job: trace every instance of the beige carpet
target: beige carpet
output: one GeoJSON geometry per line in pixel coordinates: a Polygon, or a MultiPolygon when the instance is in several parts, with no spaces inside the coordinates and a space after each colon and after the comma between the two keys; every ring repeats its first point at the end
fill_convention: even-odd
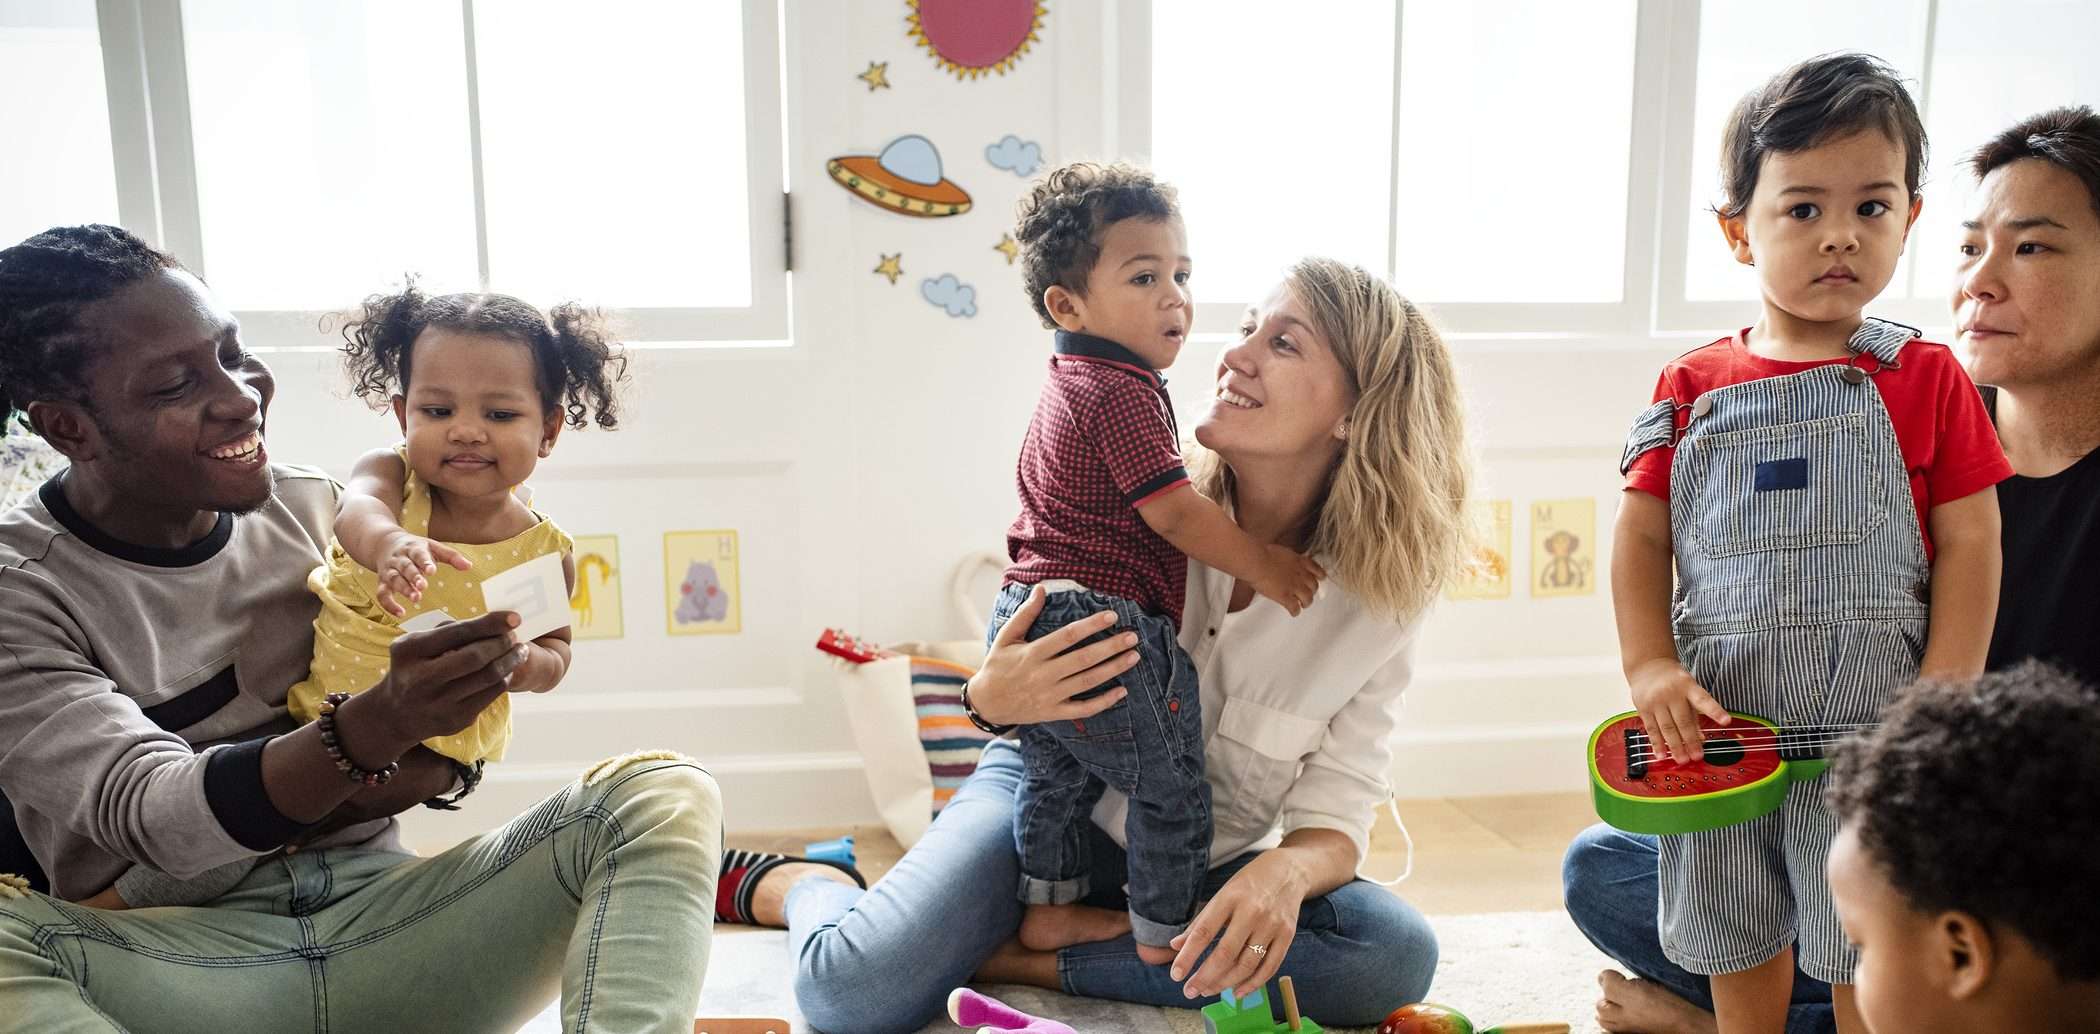
{"type": "MultiPolygon", "coordinates": [[[[1464,1012],[1479,1026],[1524,1021],[1561,1021],[1573,1024],[1576,1033],[1594,1032],[1595,974],[1606,964],[1559,911],[1431,917],[1440,940],[1441,958],[1430,998],[1464,1012]]],[[[792,1002],[784,932],[727,932],[716,940],[700,1012],[711,1015],[738,1013],[790,1017],[797,1032],[807,1032],[792,1002]]],[[[1086,1034],[1202,1034],[1202,1024],[1196,1013],[1078,999],[1030,988],[994,987],[984,989],[1019,1008],[1065,1021],[1086,1034]]],[[[551,1006],[519,1034],[560,1034],[558,1011],[551,1006]]],[[[924,1028],[923,1034],[955,1034],[960,1029],[943,1020],[924,1028]]]]}

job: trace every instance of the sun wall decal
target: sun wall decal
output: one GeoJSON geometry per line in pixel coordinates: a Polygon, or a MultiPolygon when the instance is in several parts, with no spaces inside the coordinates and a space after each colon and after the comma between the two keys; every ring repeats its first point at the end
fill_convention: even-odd
{"type": "Polygon", "coordinates": [[[978,78],[989,72],[1006,73],[1040,36],[1047,8],[1037,0],[906,0],[911,13],[907,18],[910,38],[928,50],[937,64],[961,80],[978,78]]]}

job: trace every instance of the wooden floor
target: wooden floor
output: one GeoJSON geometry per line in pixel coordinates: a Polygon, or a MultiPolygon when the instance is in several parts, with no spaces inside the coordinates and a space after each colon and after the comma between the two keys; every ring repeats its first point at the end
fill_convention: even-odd
{"type": "MultiPolygon", "coordinates": [[[[1394,890],[1426,914],[1551,910],[1561,907],[1560,864],[1563,850],[1578,831],[1596,821],[1587,797],[1578,793],[1401,801],[1399,811],[1415,844],[1413,874],[1394,890]]],[[[889,870],[901,853],[897,842],[880,825],[728,835],[728,846],[799,854],[808,843],[854,834],[859,866],[872,883],[889,870]]],[[[1372,836],[1372,852],[1362,871],[1372,878],[1389,879],[1400,872],[1404,859],[1401,837],[1382,810],[1372,836]]]]}

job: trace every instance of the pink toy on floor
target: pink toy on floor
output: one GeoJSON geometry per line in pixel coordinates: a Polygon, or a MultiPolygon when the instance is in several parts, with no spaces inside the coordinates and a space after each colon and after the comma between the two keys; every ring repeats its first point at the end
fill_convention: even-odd
{"type": "Polygon", "coordinates": [[[977,1034],[1077,1034],[1074,1028],[1056,1021],[1032,1016],[1018,1011],[999,1001],[964,987],[953,991],[948,1002],[948,1012],[952,1021],[962,1026],[978,1028],[977,1034]]]}

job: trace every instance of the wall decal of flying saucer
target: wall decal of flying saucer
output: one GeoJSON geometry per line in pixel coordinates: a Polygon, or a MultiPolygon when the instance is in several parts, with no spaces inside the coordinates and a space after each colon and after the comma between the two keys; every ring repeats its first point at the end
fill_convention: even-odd
{"type": "Polygon", "coordinates": [[[942,217],[960,214],[972,208],[972,198],[964,189],[944,177],[940,155],[930,140],[913,133],[894,139],[876,155],[848,155],[831,158],[826,169],[832,179],[861,199],[888,210],[917,217],[942,217]]]}
{"type": "Polygon", "coordinates": [[[1039,37],[1047,9],[1037,0],[907,0],[909,37],[928,50],[937,64],[960,80],[975,79],[993,71],[1003,76],[1039,37]]]}

